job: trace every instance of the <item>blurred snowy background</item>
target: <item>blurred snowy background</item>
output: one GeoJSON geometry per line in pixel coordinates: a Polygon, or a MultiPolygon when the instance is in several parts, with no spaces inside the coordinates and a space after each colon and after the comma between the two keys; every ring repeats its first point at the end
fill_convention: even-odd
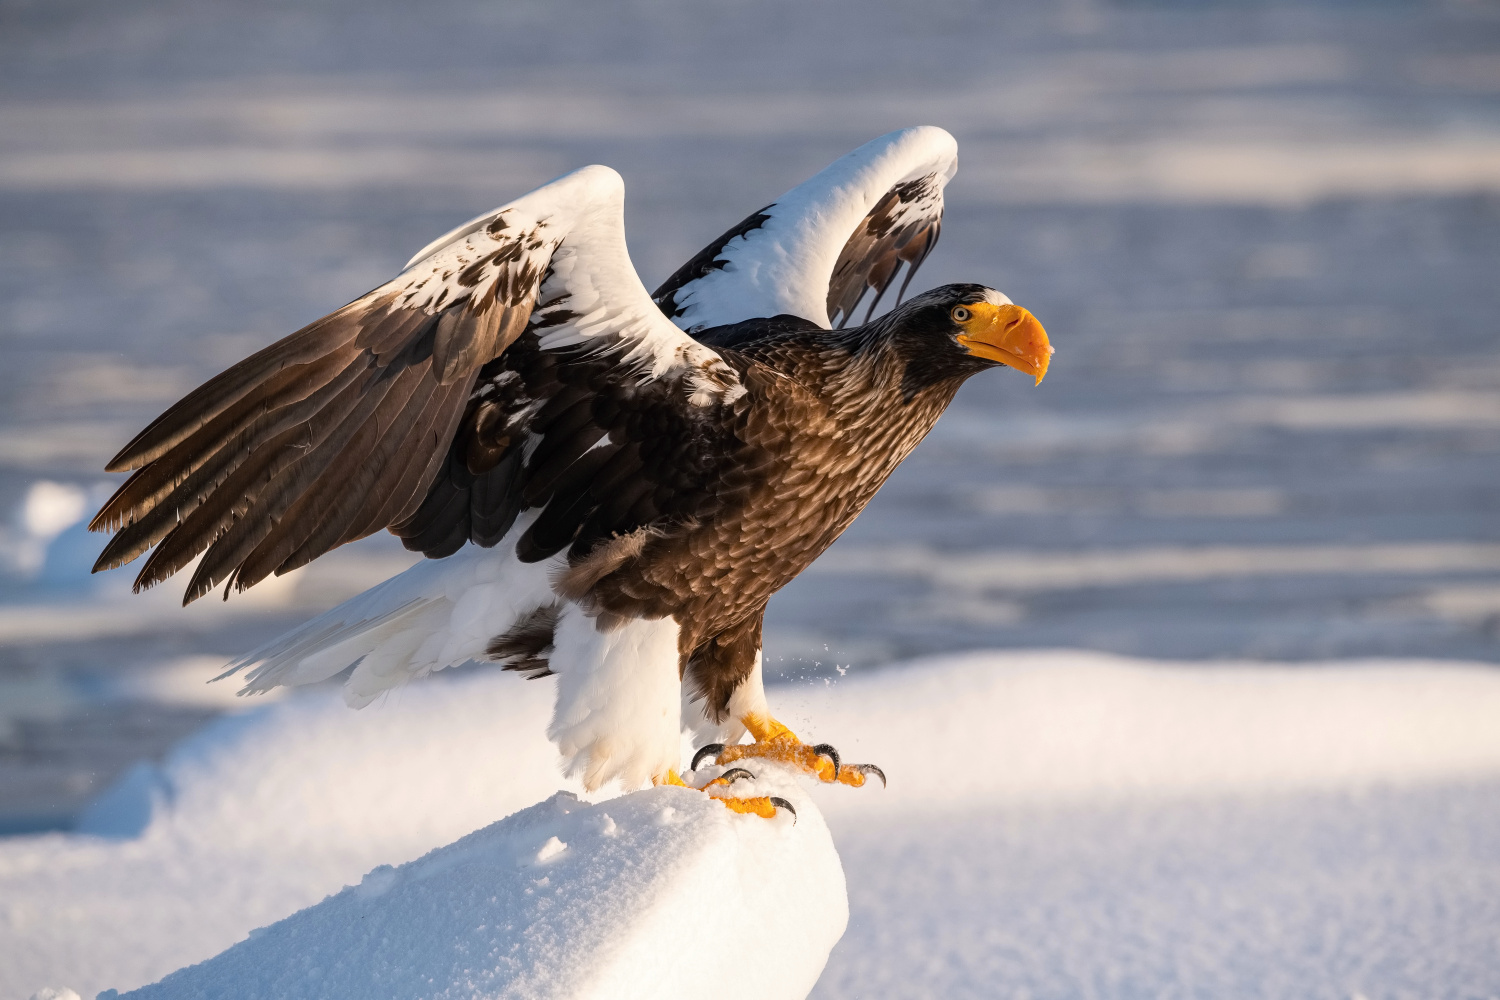
{"type": "Polygon", "coordinates": [[[86,572],[102,542],[81,524],[116,482],[100,471],[110,454],[162,408],[223,367],[384,280],[435,233],[580,164],[604,161],[624,173],[632,255],[649,288],[730,224],[856,145],[893,128],[927,122],[953,131],[962,149],[942,241],[918,284],[971,279],[996,285],[1040,316],[1059,352],[1041,389],[1003,374],[976,380],[845,537],[770,605],[768,670],[794,680],[964,649],[1069,647],[1163,659],[1293,661],[1382,655],[1500,661],[1500,8],[1485,2],[819,2],[229,2],[0,0],[0,832],[60,829],[134,761],[153,758],[233,704],[232,691],[201,684],[219,661],[408,564],[400,545],[372,538],[242,597],[178,609],[179,584],[133,599],[127,569],[93,579],[86,572]]]}

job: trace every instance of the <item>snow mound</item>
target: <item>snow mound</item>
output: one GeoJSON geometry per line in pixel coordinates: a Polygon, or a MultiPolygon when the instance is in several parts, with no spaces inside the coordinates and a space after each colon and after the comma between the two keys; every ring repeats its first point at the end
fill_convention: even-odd
{"type": "Polygon", "coordinates": [[[563,790],[581,790],[560,776],[557,751],[544,736],[554,694],[552,682],[488,671],[404,688],[362,711],[350,710],[336,691],[301,692],[273,704],[245,698],[246,711],[220,718],[180,744],[160,764],[140,763],[95,801],[75,833],[0,839],[0,999],[23,1000],[40,987],[67,985],[89,998],[104,988],[132,989],[223,951],[252,931],[308,907],[381,864],[402,864],[563,790]]]}
{"type": "MultiPolygon", "coordinates": [[[[1489,665],[1408,661],[1272,666],[1252,663],[1160,664],[1087,652],[973,653],[848,676],[826,685],[776,684],[768,693],[779,718],[807,739],[834,744],[848,762],[875,762],[890,776],[890,789],[811,788],[809,793],[836,836],[854,891],[855,918],[829,969],[851,987],[838,996],[868,994],[877,972],[926,960],[895,946],[894,927],[923,927],[932,957],[957,943],[1019,933],[1007,920],[1030,904],[1006,887],[1025,884],[1033,896],[1055,882],[1017,880],[1030,863],[1005,831],[1056,810],[1160,810],[1162,815],[1195,817],[1173,803],[1287,795],[1347,796],[1393,789],[1415,797],[1457,784],[1500,781],[1500,671],[1489,665]],[[975,896],[974,907],[960,912],[944,885],[975,896]]],[[[67,985],[87,997],[111,986],[124,992],[227,950],[254,929],[291,916],[381,865],[401,865],[556,793],[579,788],[559,776],[558,753],[545,737],[554,683],[483,670],[395,691],[361,712],[348,710],[336,692],[310,692],[220,719],[174,749],[163,763],[142,765],[96,802],[81,833],[0,839],[0,998],[22,1000],[41,988],[67,985]]],[[[1056,922],[1037,925],[1038,940],[1067,939],[1081,964],[1123,941],[1102,921],[1086,935],[1061,901],[1056,922]]],[[[1413,914],[1449,905],[1448,890],[1429,878],[1382,885],[1407,894],[1413,914]]],[[[709,908],[695,937],[677,937],[662,955],[735,939],[718,932],[726,910],[709,908]]],[[[1038,852],[1060,843],[1089,857],[1095,838],[1062,838],[1037,819],[1038,852]]],[[[1207,856],[1224,840],[1182,819],[1181,841],[1207,856]]],[[[1046,856],[1061,888],[1080,862],[1061,848],[1046,856]]],[[[1322,893],[1313,863],[1289,871],[1282,883],[1322,893]]],[[[1452,909],[1457,925],[1495,926],[1489,910],[1452,909]]],[[[1186,908],[1179,923],[1161,923],[1159,941],[1204,922],[1186,908]]],[[[1500,843],[1477,804],[1474,843],[1500,843]]],[[[1386,952],[1415,917],[1390,921],[1386,952]]],[[[1367,833],[1358,821],[1329,827],[1356,839],[1367,833]]],[[[1107,831],[1112,820],[1078,819],[1077,829],[1107,831]]],[[[1372,823],[1401,829],[1396,805],[1372,823]]],[[[1250,932],[1224,929],[1226,943],[1260,940],[1250,932]]],[[[1422,816],[1470,802],[1465,791],[1422,816]]],[[[1449,854],[1434,853],[1431,871],[1449,871],[1449,854]]],[[[1349,844],[1306,856],[1353,856],[1349,844]]],[[[800,805],[797,832],[817,821],[800,805]]],[[[1120,871],[1134,871],[1140,859],[1121,855],[1120,871]]]]}
{"type": "Polygon", "coordinates": [[[384,998],[505,997],[612,1000],[690,998],[801,999],[812,989],[849,916],[843,873],[827,827],[793,774],[769,763],[756,763],[757,780],[735,782],[735,795],[778,795],[793,803],[797,816],[781,809],[773,819],[734,813],[695,790],[664,786],[592,805],[564,792],[402,866],[378,866],[359,883],[252,935],[218,956],[127,995],[142,1000],[188,1000],[192,998],[384,998]]]}
{"type": "Polygon", "coordinates": [[[1291,664],[1243,662],[1174,663],[1070,651],[976,653],[930,658],[826,686],[776,690],[771,699],[780,719],[798,732],[835,745],[846,760],[875,762],[892,778],[888,795],[820,798],[829,814],[899,815],[976,803],[1065,805],[1109,801],[1417,786],[1500,776],[1500,668],[1452,661],[1382,660],[1291,664]]]}

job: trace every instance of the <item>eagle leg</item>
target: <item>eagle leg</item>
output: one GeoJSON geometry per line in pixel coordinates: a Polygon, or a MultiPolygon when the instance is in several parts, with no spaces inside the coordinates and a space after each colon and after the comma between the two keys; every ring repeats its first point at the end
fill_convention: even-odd
{"type": "Polygon", "coordinates": [[[723,765],[739,760],[759,757],[791,764],[824,782],[841,783],[855,787],[862,786],[870,774],[879,777],[884,787],[886,780],[883,771],[878,766],[867,764],[843,764],[837,750],[829,744],[808,745],[801,742],[789,728],[770,717],[748,714],[740,719],[756,742],[749,744],[726,746],[719,744],[711,744],[700,749],[695,756],[693,764],[694,771],[706,756],[714,755],[714,764],[723,765]]]}

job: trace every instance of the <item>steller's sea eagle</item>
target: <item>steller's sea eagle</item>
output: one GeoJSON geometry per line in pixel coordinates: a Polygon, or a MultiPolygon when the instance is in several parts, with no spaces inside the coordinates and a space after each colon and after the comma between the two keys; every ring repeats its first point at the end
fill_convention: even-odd
{"type": "MultiPolygon", "coordinates": [[[[626,253],[622,178],[607,166],[586,166],[449,232],[418,252],[396,278],[221,373],[167,410],[121,450],[107,468],[134,472],[90,524],[114,532],[94,570],[115,568],[152,550],[135,583],[146,589],[194,563],[185,604],[225,583],[225,594],[299,567],[341,544],[387,528],[427,560],[240,658],[225,675],[247,667],[245,693],[324,680],[351,666],[344,693],[355,707],[412,678],[467,661],[488,658],[531,677],[557,675],[557,702],[548,734],[584,785],[680,782],[680,735],[689,728],[718,763],[758,756],[794,761],[823,780],[860,786],[877,767],[842,764],[830,746],[806,746],[770,715],[760,673],[762,620],[768,599],[826,550],[933,425],[966,378],[1002,364],[1042,380],[1052,349],[1038,320],[989,286],[953,283],[915,296],[871,321],[875,306],[905,265],[904,289],[939,237],[944,187],[956,170],[956,141],[939,127],[902,129],[864,145],[732,228],[648,295],[626,253]],[[863,326],[850,321],[869,292],[863,326]]],[[[771,816],[781,801],[725,798],[737,810],[771,816]]]]}

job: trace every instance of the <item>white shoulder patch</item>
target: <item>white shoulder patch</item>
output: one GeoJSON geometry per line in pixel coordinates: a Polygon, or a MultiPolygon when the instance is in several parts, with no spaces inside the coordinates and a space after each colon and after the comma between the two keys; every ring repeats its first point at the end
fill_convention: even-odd
{"type": "MultiPolygon", "coordinates": [[[[879,244],[883,236],[898,240],[913,225],[931,226],[933,243],[942,212],[942,189],[957,170],[957,144],[944,129],[924,125],[891,133],[852,151],[763,210],[764,221],[726,242],[714,257],[723,265],[687,282],[674,292],[675,322],[688,331],[781,314],[797,315],[827,329],[831,322],[830,285],[852,240],[860,235],[873,250],[896,253],[900,248],[879,244]],[[863,222],[879,209],[878,232],[863,233],[863,222]]],[[[883,266],[886,261],[866,261],[866,268],[883,266]]]]}
{"type": "Polygon", "coordinates": [[[619,363],[649,380],[676,374],[686,379],[693,402],[728,401],[743,393],[737,374],[711,349],[693,340],[664,316],[642,284],[628,255],[623,222],[624,184],[618,172],[598,164],[572,172],[492,212],[463,224],[425,248],[394,283],[405,304],[435,312],[467,297],[490,294],[517,302],[529,294],[535,305],[530,321],[543,350],[589,347],[619,352],[619,363]]]}

